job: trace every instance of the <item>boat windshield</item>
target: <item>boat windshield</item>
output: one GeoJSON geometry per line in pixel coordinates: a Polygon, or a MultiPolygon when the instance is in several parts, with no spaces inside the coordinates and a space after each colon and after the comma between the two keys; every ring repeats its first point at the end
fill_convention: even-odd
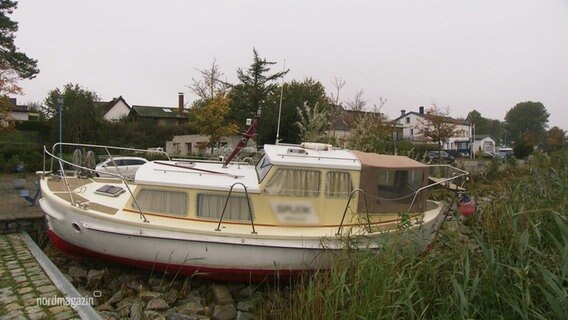
{"type": "Polygon", "coordinates": [[[272,166],[272,164],[268,156],[264,155],[256,165],[256,170],[258,178],[259,183],[261,183],[266,176],[272,166]]]}

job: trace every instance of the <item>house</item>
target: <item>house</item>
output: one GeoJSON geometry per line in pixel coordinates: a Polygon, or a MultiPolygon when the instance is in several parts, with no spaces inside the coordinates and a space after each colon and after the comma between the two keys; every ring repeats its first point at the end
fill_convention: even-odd
{"type": "MultiPolygon", "coordinates": [[[[186,135],[174,136],[172,140],[166,142],[166,153],[181,156],[187,156],[196,155],[202,152],[207,152],[207,145],[210,137],[203,135],[194,134],[190,135],[186,135]]],[[[241,140],[243,136],[237,135],[226,137],[221,137],[219,144],[219,147],[227,147],[232,148],[238,144],[241,140]]]]}
{"type": "MultiPolygon", "coordinates": [[[[425,124],[426,115],[423,106],[420,106],[418,112],[401,110],[401,115],[393,121],[394,126],[402,128],[402,137],[399,137],[399,140],[405,140],[417,143],[429,143],[420,133],[421,129],[425,124]]],[[[465,121],[449,117],[445,117],[443,121],[450,124],[455,125],[455,135],[442,144],[442,149],[451,150],[456,150],[461,153],[470,153],[471,141],[471,125],[465,121]]]]}
{"type": "Polygon", "coordinates": [[[355,127],[358,121],[364,117],[372,117],[375,121],[380,122],[386,118],[383,113],[368,111],[352,110],[343,108],[340,104],[335,106],[331,106],[332,110],[329,115],[330,119],[334,114],[335,118],[329,121],[333,123],[333,127],[327,131],[327,136],[334,138],[338,145],[345,145],[349,139],[351,134],[351,130],[355,127]]]}
{"type": "Polygon", "coordinates": [[[134,121],[144,119],[148,119],[154,121],[158,125],[179,125],[189,123],[189,112],[184,105],[183,93],[179,93],[179,103],[177,107],[148,106],[137,105],[133,105],[129,113],[128,118],[134,121]]]}
{"type": "Polygon", "coordinates": [[[131,106],[126,102],[122,96],[117,97],[119,98],[115,98],[110,101],[106,102],[102,102],[98,103],[99,107],[102,113],[103,119],[107,121],[116,121],[129,115],[131,110],[131,106]]]}
{"type": "Polygon", "coordinates": [[[9,98],[11,107],[11,109],[8,114],[8,118],[12,120],[19,121],[28,121],[29,119],[29,109],[27,105],[18,105],[17,103],[17,99],[15,98],[9,98]]]}
{"type": "Polygon", "coordinates": [[[474,135],[473,149],[475,153],[480,152],[488,153],[494,155],[496,154],[496,142],[494,138],[489,135],[474,135]]]}

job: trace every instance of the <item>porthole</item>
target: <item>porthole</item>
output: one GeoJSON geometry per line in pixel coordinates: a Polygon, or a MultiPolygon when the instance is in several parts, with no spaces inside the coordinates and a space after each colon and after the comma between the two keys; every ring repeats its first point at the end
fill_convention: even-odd
{"type": "Polygon", "coordinates": [[[73,229],[77,232],[81,232],[82,231],[81,228],[78,223],[74,222],[72,224],[73,229]]]}

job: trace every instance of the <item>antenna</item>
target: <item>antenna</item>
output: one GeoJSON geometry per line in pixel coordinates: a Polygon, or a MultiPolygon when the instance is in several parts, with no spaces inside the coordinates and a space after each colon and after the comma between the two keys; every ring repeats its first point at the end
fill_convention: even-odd
{"type": "MultiPolygon", "coordinates": [[[[281,112],[283,97],[283,92],[284,76],[282,76],[281,85],[281,93],[279,105],[278,119],[277,124],[277,128],[276,139],[275,144],[278,145],[280,141],[279,136],[280,126],[281,116],[281,112]]],[[[283,72],[286,70],[285,67],[286,60],[284,58],[283,67],[283,72]]]]}

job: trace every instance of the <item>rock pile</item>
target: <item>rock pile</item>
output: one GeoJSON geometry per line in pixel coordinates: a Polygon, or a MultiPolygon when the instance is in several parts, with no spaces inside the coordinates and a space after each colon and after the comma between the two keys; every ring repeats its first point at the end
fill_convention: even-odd
{"type": "Polygon", "coordinates": [[[46,252],[52,260],[68,278],[83,296],[88,297],[88,300],[104,319],[195,320],[215,319],[219,320],[248,319],[253,319],[253,313],[262,300],[262,292],[256,286],[250,286],[240,283],[218,283],[196,278],[153,273],[149,271],[128,268],[117,265],[100,264],[89,260],[76,260],[63,255],[53,249],[46,252]]]}

